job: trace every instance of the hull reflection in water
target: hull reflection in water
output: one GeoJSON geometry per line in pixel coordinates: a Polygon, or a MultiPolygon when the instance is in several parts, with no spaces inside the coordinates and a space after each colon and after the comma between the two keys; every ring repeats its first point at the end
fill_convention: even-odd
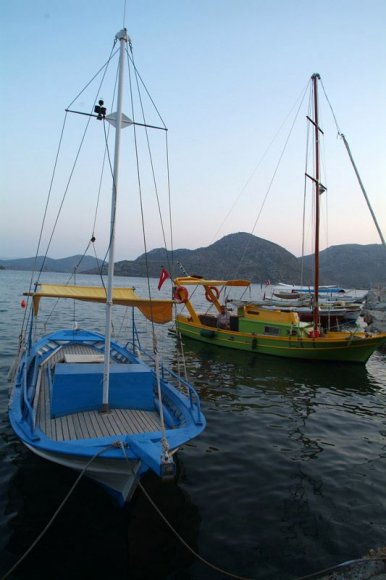
{"type": "MultiPolygon", "coordinates": [[[[125,509],[118,509],[104,492],[85,478],[75,491],[58,518],[48,532],[18,568],[17,575],[21,580],[37,573],[40,580],[50,580],[57,576],[58,562],[60,562],[60,578],[129,578],[135,580],[166,577],[181,572],[192,564],[193,557],[164,523],[142,491],[138,489],[131,503],[126,505],[125,509]]],[[[15,514],[10,523],[10,536],[2,556],[1,569],[2,574],[17,560],[32,543],[50,519],[74,481],[74,475],[66,469],[51,465],[30,454],[26,454],[24,467],[15,474],[8,502],[8,511],[15,514]],[[31,477],[39,477],[40,486],[30,486],[31,477]]],[[[140,481],[146,491],[174,528],[193,548],[197,548],[197,540],[200,522],[199,512],[186,492],[175,481],[161,482],[150,472],[140,481]]],[[[178,463],[178,472],[183,471],[183,465],[178,463]]]]}

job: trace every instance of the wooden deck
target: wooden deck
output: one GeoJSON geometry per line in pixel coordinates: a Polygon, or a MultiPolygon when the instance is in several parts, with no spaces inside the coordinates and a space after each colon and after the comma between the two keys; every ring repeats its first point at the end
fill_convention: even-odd
{"type": "MultiPolygon", "coordinates": [[[[43,432],[51,439],[57,441],[66,441],[122,435],[156,431],[162,429],[158,413],[154,411],[146,411],[114,408],[103,414],[96,411],[89,411],[76,413],[53,419],[50,415],[50,389],[45,367],[41,369],[34,405],[34,412],[36,416],[36,423],[43,432]]],[[[59,361],[64,361],[64,354],[81,355],[93,355],[96,351],[92,347],[75,345],[66,345],[57,350],[47,362],[50,366],[59,361]]]]}

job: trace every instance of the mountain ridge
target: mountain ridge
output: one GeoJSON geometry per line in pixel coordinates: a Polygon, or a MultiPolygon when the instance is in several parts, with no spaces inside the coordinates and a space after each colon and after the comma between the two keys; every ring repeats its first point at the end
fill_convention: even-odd
{"type": "MultiPolygon", "coordinates": [[[[133,260],[122,260],[115,263],[115,275],[121,276],[145,277],[148,270],[150,276],[157,278],[163,265],[171,273],[173,278],[183,275],[184,270],[191,275],[197,275],[214,279],[246,278],[256,283],[270,283],[285,282],[292,284],[313,284],[313,254],[299,259],[279,245],[245,232],[238,232],[226,236],[206,247],[202,247],[192,250],[183,248],[168,252],[165,248],[155,248],[133,260]]],[[[367,288],[386,285],[386,248],[380,244],[344,244],[330,247],[320,252],[320,284],[335,284],[348,288],[367,288]]],[[[76,255],[61,259],[46,258],[43,271],[62,272],[73,272],[75,268],[78,273],[95,274],[100,272],[100,264],[95,257],[76,255]]],[[[23,258],[15,260],[0,260],[0,266],[15,270],[32,270],[36,258],[23,258]]],[[[40,269],[44,258],[39,256],[36,269],[40,269]]],[[[107,263],[102,268],[102,274],[107,274],[107,263]]]]}

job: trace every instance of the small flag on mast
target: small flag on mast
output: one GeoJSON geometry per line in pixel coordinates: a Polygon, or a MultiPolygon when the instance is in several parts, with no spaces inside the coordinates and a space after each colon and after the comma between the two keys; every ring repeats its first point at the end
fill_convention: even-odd
{"type": "Polygon", "coordinates": [[[169,278],[170,278],[170,275],[164,267],[163,265],[162,267],[158,285],[158,290],[160,290],[165,281],[169,278]]]}

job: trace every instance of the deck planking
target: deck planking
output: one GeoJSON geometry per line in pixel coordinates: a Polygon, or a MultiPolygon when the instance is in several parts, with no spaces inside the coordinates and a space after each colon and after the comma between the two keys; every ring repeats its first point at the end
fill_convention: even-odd
{"type": "MultiPolygon", "coordinates": [[[[101,413],[95,410],[75,413],[51,419],[50,406],[50,385],[45,366],[43,366],[40,378],[40,383],[34,403],[34,408],[36,415],[36,424],[50,439],[57,441],[72,441],[157,431],[161,430],[161,423],[157,411],[149,411],[119,408],[111,408],[107,413],[101,413]]],[[[92,347],[80,345],[65,345],[52,356],[49,362],[51,366],[59,361],[63,361],[65,354],[81,355],[96,353],[92,347]]]]}

